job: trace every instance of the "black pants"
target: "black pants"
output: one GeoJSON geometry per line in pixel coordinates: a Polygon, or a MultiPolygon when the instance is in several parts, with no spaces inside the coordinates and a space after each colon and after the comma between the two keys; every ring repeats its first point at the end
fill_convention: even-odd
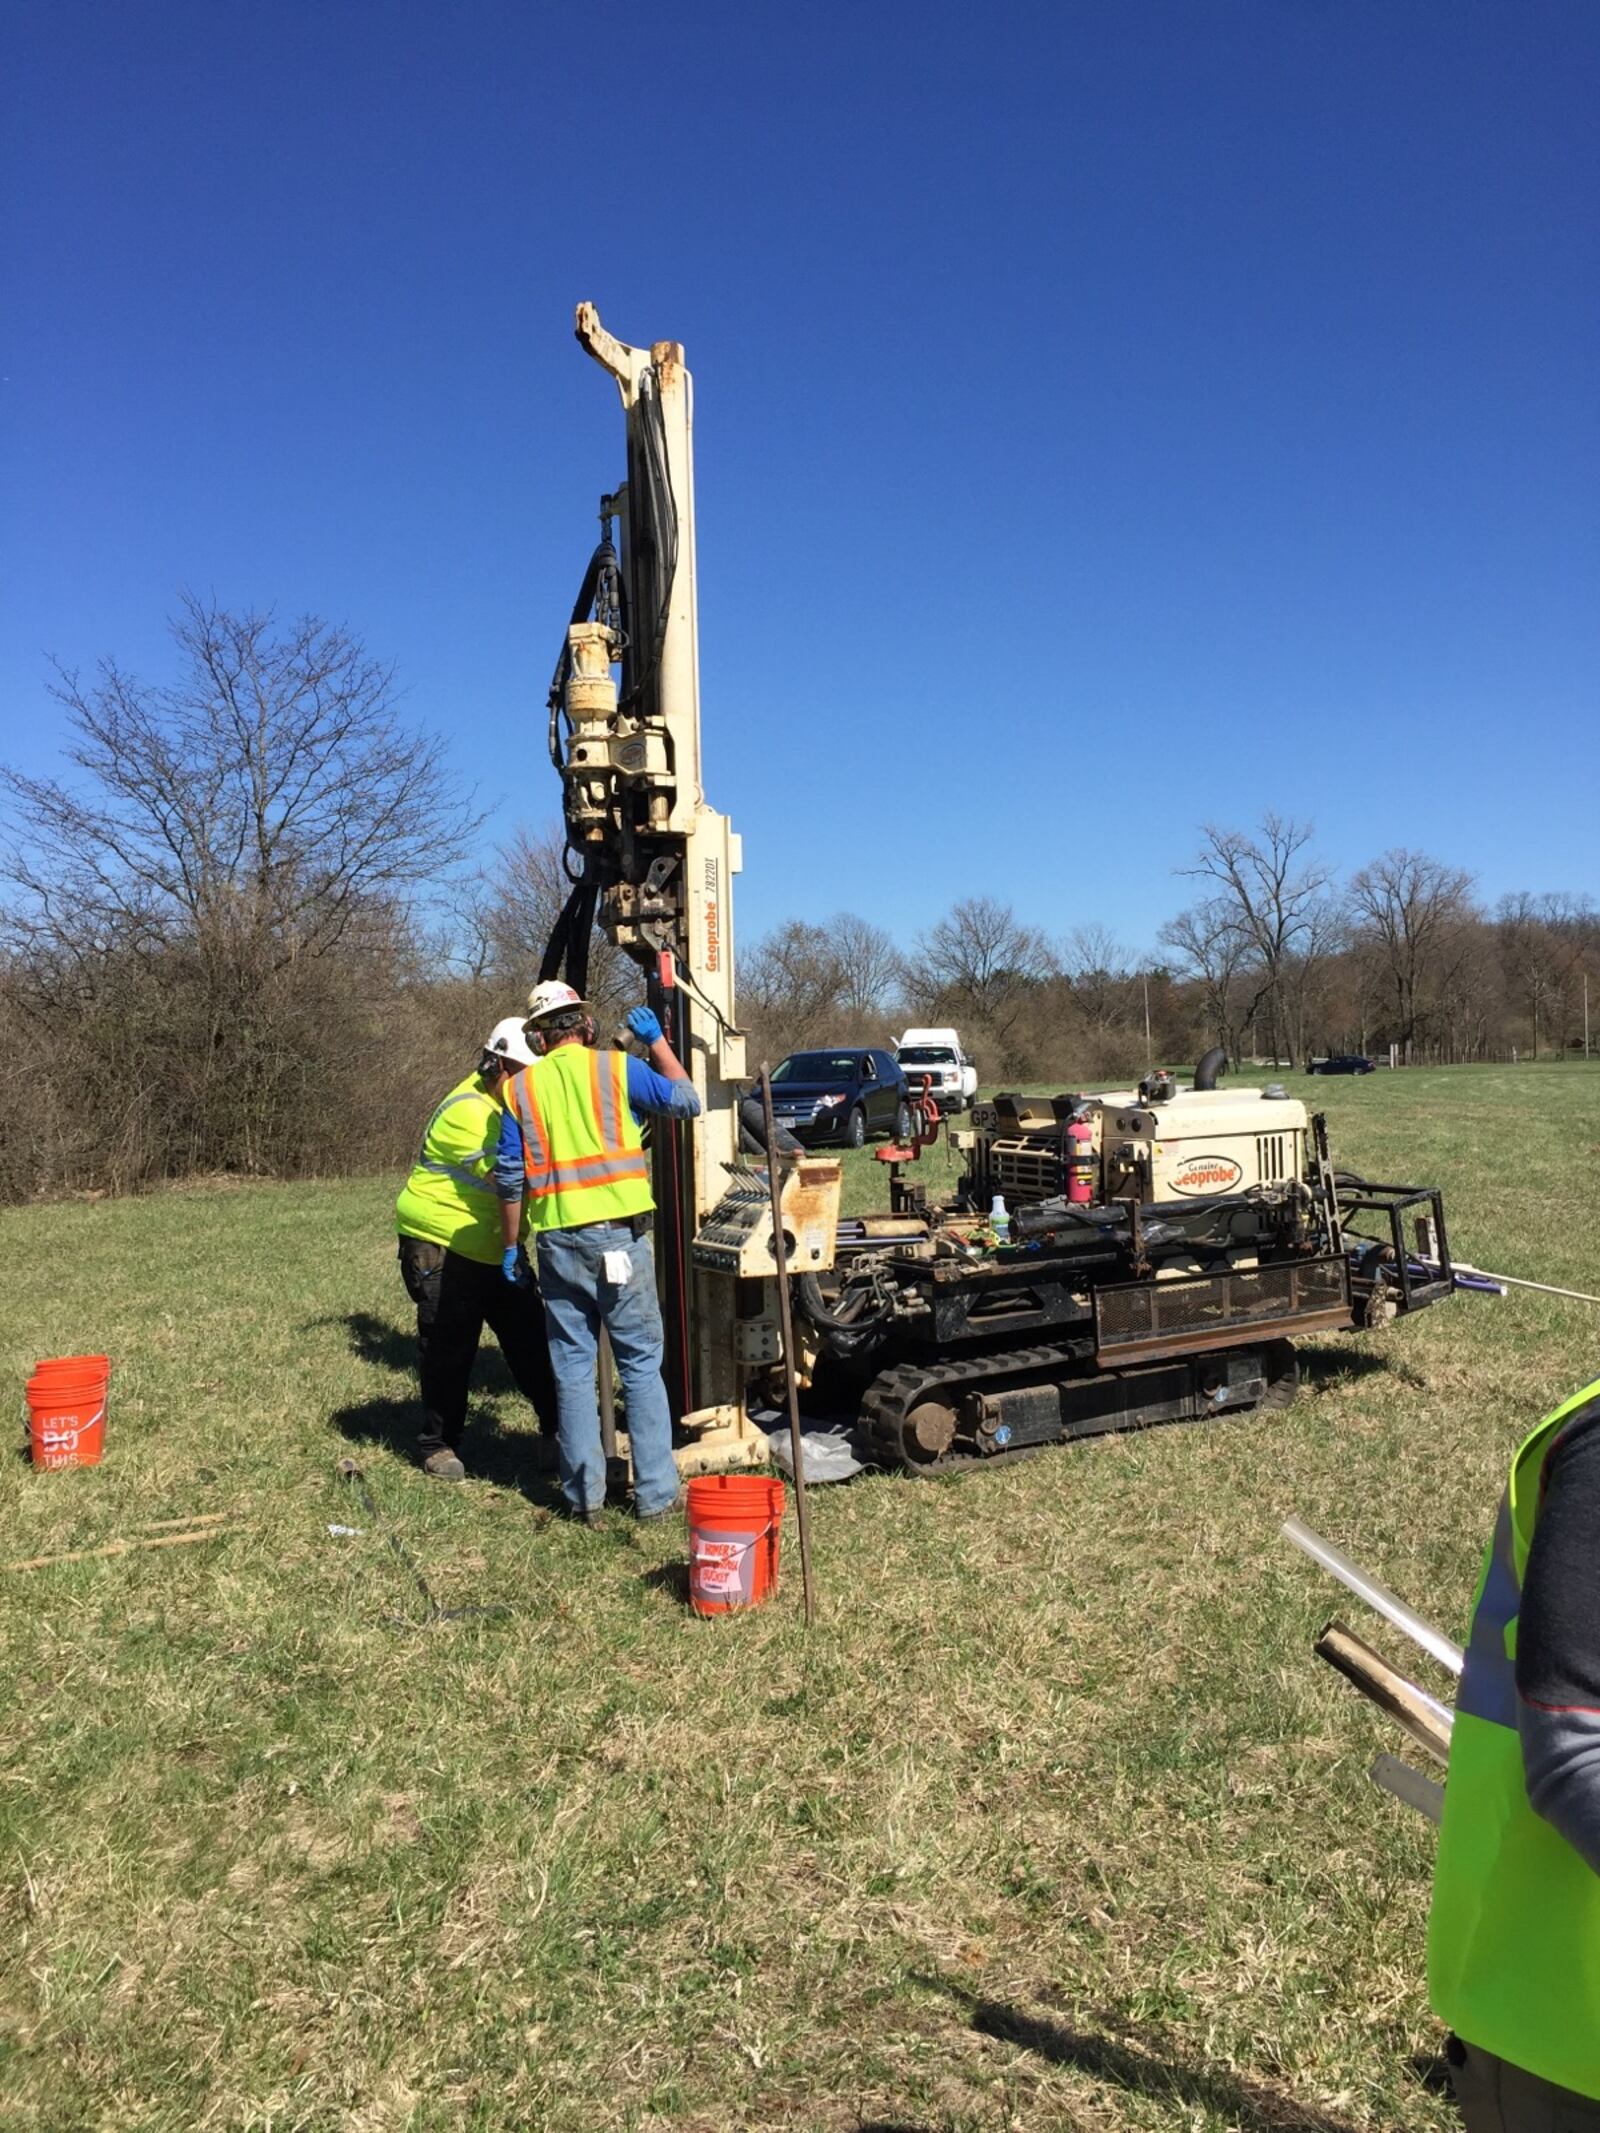
{"type": "Polygon", "coordinates": [[[455,1448],[462,1437],[472,1370],[485,1321],[493,1331],[515,1383],[536,1411],[542,1432],[555,1433],[557,1408],[542,1301],[535,1281],[516,1287],[505,1280],[499,1264],[486,1265],[429,1242],[403,1237],[399,1241],[399,1259],[404,1282],[417,1310],[419,1376],[428,1437],[455,1448]]]}
{"type": "Polygon", "coordinates": [[[1452,2081],[1467,2133],[1591,2133],[1600,2126],[1600,2100],[1586,2098],[1541,2079],[1453,2035],[1446,2046],[1452,2081]]]}

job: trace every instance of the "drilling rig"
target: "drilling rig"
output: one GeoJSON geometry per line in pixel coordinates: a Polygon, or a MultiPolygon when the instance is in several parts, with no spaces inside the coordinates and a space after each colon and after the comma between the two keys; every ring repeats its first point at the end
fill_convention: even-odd
{"type": "Polygon", "coordinates": [[[649,1001],[702,1098],[698,1120],[653,1122],[652,1154],[667,1387],[686,1473],[762,1462],[768,1439],[753,1417],[771,1402],[775,1370],[790,1361],[816,1409],[852,1419],[864,1457],[923,1476],[979,1465],[1097,1432],[1287,1405],[1298,1384],[1295,1339],[1378,1325],[1441,1301],[1454,1287],[1441,1197],[1434,1187],[1375,1184],[1332,1169],[1324,1121],[1279,1087],[1218,1089],[1221,1053],[1207,1054],[1188,1086],[1159,1073],[1124,1091],[993,1096],[954,1139],[967,1160],[952,1195],[932,1202],[913,1168],[925,1141],[890,1150],[885,1208],[841,1222],[842,1165],[791,1145],[767,1153],[753,1137],[745,1042],[735,1019],[733,889],[741,840],[705,797],[701,757],[691,378],[678,342],[636,348],[614,339],[589,303],[577,308],[577,340],[617,383],[626,420],[625,481],[600,499],[600,535],[573,608],[549,693],[549,750],[562,784],[570,892],[538,973],[585,989],[593,926],[641,967],[649,1001]],[[778,1163],[796,1353],[783,1357],[767,1162],[778,1163]],[[984,1216],[997,1193],[1010,1209],[1010,1234],[998,1238],[984,1216]]]}

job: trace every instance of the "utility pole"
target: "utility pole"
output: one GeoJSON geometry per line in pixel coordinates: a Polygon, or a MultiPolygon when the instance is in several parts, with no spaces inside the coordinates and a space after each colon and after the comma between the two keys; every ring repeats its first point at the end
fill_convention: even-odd
{"type": "Polygon", "coordinates": [[[1148,971],[1140,970],[1143,1001],[1143,1012],[1147,1071],[1153,1067],[1149,1002],[1148,971]]]}

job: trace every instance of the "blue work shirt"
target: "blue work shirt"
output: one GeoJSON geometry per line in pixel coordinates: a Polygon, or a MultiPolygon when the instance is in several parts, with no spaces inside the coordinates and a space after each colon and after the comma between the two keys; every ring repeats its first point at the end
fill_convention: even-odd
{"type": "MultiPolygon", "coordinates": [[[[672,1080],[629,1053],[626,1062],[626,1081],[630,1107],[639,1124],[649,1115],[691,1118],[700,1114],[700,1098],[691,1080],[672,1080]]],[[[515,1200],[523,1196],[526,1180],[523,1137],[519,1123],[509,1108],[503,1113],[494,1172],[496,1192],[502,1200],[515,1200]]]]}

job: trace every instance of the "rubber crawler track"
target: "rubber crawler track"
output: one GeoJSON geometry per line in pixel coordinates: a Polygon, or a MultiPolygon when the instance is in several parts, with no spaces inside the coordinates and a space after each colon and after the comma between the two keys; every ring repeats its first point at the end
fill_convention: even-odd
{"type": "Polygon", "coordinates": [[[1049,1446],[1029,1445],[990,1454],[948,1452],[930,1461],[910,1459],[904,1450],[903,1425],[906,1417],[925,1397],[953,1395],[957,1397],[977,1384],[1027,1383],[1073,1370],[1085,1360],[1085,1348],[1076,1344],[1062,1344],[975,1358],[968,1361],[896,1366],[874,1378],[863,1396],[860,1411],[861,1431],[871,1457],[878,1464],[923,1478],[970,1467],[989,1466],[1024,1457],[1049,1446]]]}
{"type": "MultiPolygon", "coordinates": [[[[903,1423],[916,1406],[929,1397],[953,1401],[977,1384],[999,1388],[1081,1374],[1085,1386],[1120,1372],[1081,1373],[1090,1352],[1085,1343],[1069,1343],[951,1362],[900,1365],[881,1373],[866,1388],[859,1411],[860,1431],[866,1453],[877,1465],[923,1478],[1026,1458],[1070,1440],[1064,1438],[991,1453],[947,1452],[927,1461],[909,1457],[904,1447],[903,1423]]],[[[1281,1365],[1256,1411],[1276,1409],[1292,1400],[1299,1375],[1290,1341],[1270,1340],[1263,1343],[1263,1358],[1281,1365]]],[[[1118,1427],[1124,1430],[1140,1426],[1136,1418],[1126,1418],[1118,1427]]]]}

